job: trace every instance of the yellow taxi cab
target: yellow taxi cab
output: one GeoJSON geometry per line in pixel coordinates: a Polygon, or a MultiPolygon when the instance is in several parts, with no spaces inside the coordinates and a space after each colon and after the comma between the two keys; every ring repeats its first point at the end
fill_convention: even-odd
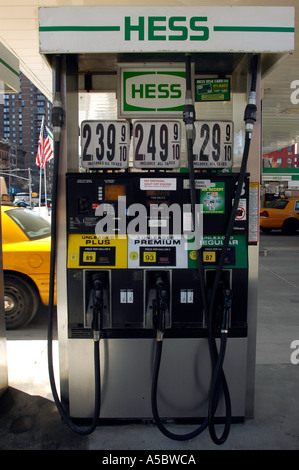
{"type": "Polygon", "coordinates": [[[8,205],[1,205],[1,212],[2,242],[4,282],[4,297],[6,329],[16,329],[25,326],[33,319],[40,303],[47,305],[49,300],[49,285],[51,240],[50,236],[51,230],[49,222],[33,211],[8,205]]]}
{"type": "Polygon", "coordinates": [[[270,202],[264,207],[260,211],[260,227],[262,231],[269,233],[273,229],[281,229],[283,233],[288,235],[295,234],[299,227],[299,198],[283,198],[281,199],[275,199],[270,202]]]}

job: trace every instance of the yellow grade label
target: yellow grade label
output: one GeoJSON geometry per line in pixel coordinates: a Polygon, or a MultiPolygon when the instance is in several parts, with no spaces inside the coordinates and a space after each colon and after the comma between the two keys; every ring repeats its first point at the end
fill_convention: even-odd
{"type": "Polygon", "coordinates": [[[83,262],[96,262],[96,253],[94,252],[89,252],[85,251],[84,253],[83,251],[83,262]]]}
{"type": "Polygon", "coordinates": [[[146,250],[143,254],[143,262],[156,262],[156,252],[146,252],[146,250]]]}
{"type": "Polygon", "coordinates": [[[206,262],[216,262],[216,253],[215,251],[209,252],[211,251],[205,251],[203,254],[203,261],[206,262]]]}

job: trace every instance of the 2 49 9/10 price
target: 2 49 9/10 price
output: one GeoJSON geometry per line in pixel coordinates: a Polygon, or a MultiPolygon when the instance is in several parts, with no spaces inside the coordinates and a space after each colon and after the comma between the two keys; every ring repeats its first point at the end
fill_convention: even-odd
{"type": "Polygon", "coordinates": [[[174,169],[180,167],[181,126],[179,121],[135,121],[133,128],[133,153],[134,167],[144,169],[155,168],[174,169]]]}

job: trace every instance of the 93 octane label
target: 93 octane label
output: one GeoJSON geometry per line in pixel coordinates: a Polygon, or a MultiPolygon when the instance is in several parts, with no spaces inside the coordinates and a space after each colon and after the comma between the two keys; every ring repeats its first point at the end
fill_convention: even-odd
{"type": "Polygon", "coordinates": [[[180,168],[181,125],[179,121],[135,121],[133,129],[133,156],[135,168],[145,169],[150,168],[180,168]]]}
{"type": "Polygon", "coordinates": [[[143,262],[156,262],[156,252],[149,252],[145,251],[143,254],[143,262]]]}
{"type": "Polygon", "coordinates": [[[233,123],[230,121],[195,121],[194,125],[195,133],[195,137],[193,146],[194,160],[194,168],[231,168],[233,163],[233,123]]]}
{"type": "Polygon", "coordinates": [[[83,121],[81,125],[81,162],[83,167],[88,169],[107,168],[128,168],[130,137],[130,126],[128,122],[124,121],[83,121]]]}

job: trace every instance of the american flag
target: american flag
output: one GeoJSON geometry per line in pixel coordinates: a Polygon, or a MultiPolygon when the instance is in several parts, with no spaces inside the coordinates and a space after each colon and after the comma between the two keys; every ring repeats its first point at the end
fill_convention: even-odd
{"type": "Polygon", "coordinates": [[[41,126],[40,134],[39,138],[38,149],[36,157],[36,165],[42,167],[40,168],[45,168],[46,163],[52,158],[53,158],[53,136],[51,132],[44,124],[44,118],[43,118],[41,126]]]}

